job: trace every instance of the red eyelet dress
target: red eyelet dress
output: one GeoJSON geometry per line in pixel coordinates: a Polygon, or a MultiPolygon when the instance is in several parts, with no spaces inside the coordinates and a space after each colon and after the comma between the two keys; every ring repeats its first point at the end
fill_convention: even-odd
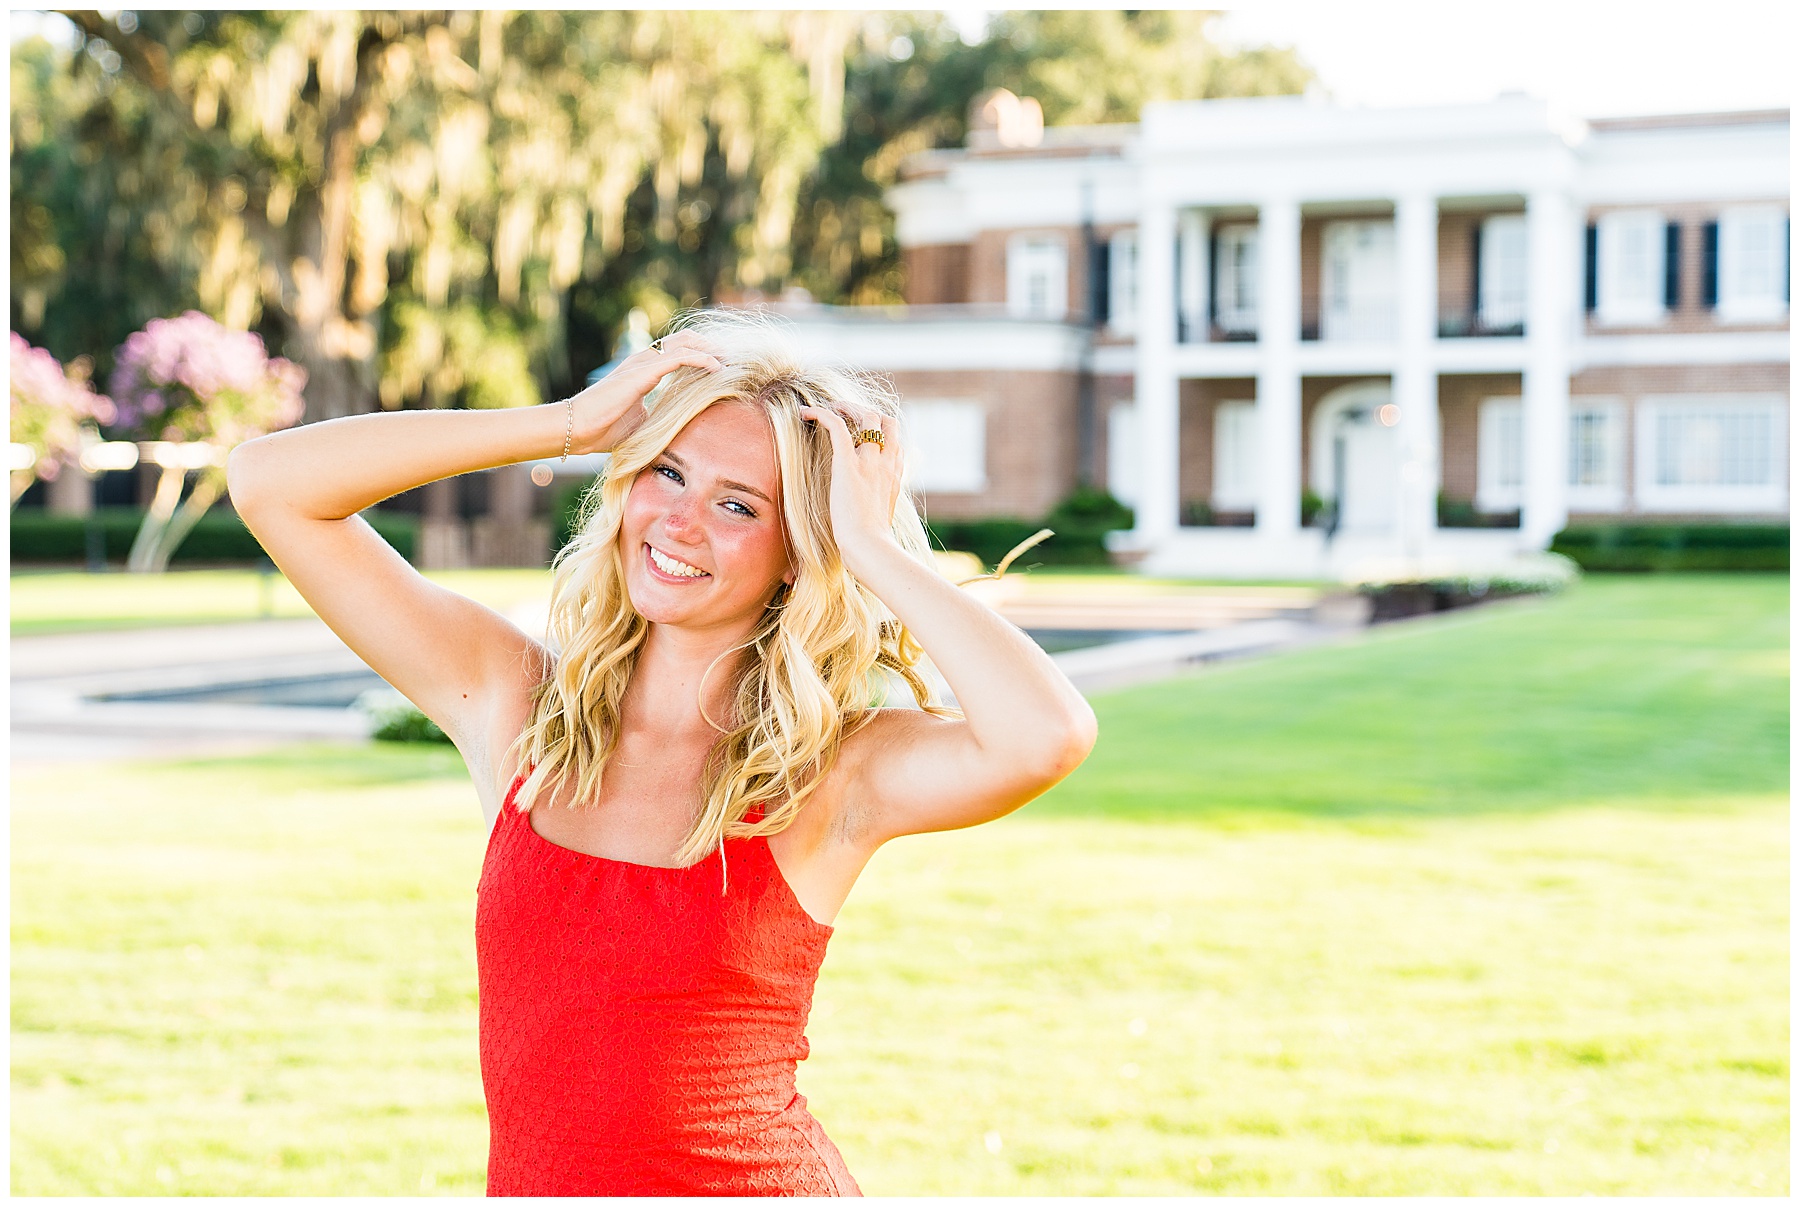
{"type": "Polygon", "coordinates": [[[860,1195],[840,1155],[795,1089],[795,1067],[810,1051],[804,1029],[831,928],[806,915],[784,879],[763,837],[726,841],[723,850],[686,869],[642,865],[574,852],[540,837],[513,803],[523,777],[512,784],[490,837],[478,888],[476,931],[480,1003],[480,1057],[490,1122],[488,1195],[860,1195]]]}

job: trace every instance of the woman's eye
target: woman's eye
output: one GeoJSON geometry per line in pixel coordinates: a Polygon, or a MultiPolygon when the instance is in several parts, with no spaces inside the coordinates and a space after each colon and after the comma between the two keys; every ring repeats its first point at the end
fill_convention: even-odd
{"type": "Polygon", "coordinates": [[[682,480],[678,472],[672,467],[666,464],[655,466],[655,472],[666,475],[674,481],[681,482],[682,480]]]}
{"type": "Polygon", "coordinates": [[[737,513],[754,519],[756,513],[746,505],[736,500],[728,500],[726,506],[739,509],[737,513]]]}

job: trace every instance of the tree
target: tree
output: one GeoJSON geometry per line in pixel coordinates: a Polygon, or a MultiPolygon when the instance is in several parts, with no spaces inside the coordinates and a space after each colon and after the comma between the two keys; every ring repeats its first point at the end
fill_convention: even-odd
{"type": "Polygon", "coordinates": [[[10,440],[29,451],[31,460],[27,465],[14,464],[10,470],[11,502],[13,506],[36,479],[55,480],[64,466],[77,461],[84,438],[97,439],[92,425],[114,419],[114,406],[111,399],[94,391],[89,382],[90,365],[79,361],[66,369],[47,351],[32,346],[16,332],[10,335],[10,440]]]}
{"type": "Polygon", "coordinates": [[[303,413],[304,370],[284,359],[268,357],[261,339],[252,333],[230,330],[204,314],[192,310],[176,319],[154,321],[127,339],[118,354],[109,387],[117,402],[118,422],[163,445],[159,484],[127,560],[127,569],[138,572],[164,571],[173,552],[225,489],[225,454],[238,443],[297,422],[303,413]],[[192,491],[182,500],[186,476],[192,469],[200,472],[192,491]]]}
{"type": "Polygon", "coordinates": [[[848,54],[843,136],[826,150],[799,201],[795,233],[797,277],[821,301],[886,304],[903,300],[903,280],[891,214],[881,200],[908,155],[931,148],[964,145],[970,104],[984,91],[999,86],[1040,102],[1047,125],[1134,122],[1147,101],[1299,93],[1313,76],[1291,49],[1260,47],[1227,50],[1209,32],[1216,11],[1031,11],[998,12],[980,41],[970,46],[942,14],[868,13],[848,54]]]}
{"type": "Polygon", "coordinates": [[[752,285],[785,276],[792,198],[835,121],[844,17],[832,14],[630,12],[123,13],[66,12],[89,41],[76,69],[111,75],[111,88],[92,87],[94,126],[129,164],[133,147],[182,149],[164,196],[133,198],[149,213],[170,212],[183,190],[202,199],[182,224],[200,249],[195,285],[201,306],[232,327],[258,326],[309,371],[312,417],[347,413],[374,405],[443,404],[458,382],[485,380],[484,398],[535,402],[545,381],[573,378],[565,341],[565,302],[576,279],[595,276],[622,248],[631,199],[646,184],[654,194],[656,241],[693,253],[681,194],[700,185],[715,162],[712,246],[725,250],[716,269],[752,285]],[[510,384],[498,385],[495,366],[514,366],[510,384]],[[471,317],[484,333],[467,339],[471,317]]]}

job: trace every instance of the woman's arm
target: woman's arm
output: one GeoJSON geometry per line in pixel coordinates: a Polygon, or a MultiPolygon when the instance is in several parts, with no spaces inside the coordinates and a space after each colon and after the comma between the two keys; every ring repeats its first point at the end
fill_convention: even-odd
{"type": "Polygon", "coordinates": [[[896,434],[888,432],[885,451],[871,442],[857,448],[838,413],[807,408],[807,415],[826,424],[833,442],[831,505],[834,533],[848,568],[910,629],[950,685],[965,716],[957,721],[910,710],[884,710],[879,723],[856,736],[860,748],[850,758],[845,793],[847,829],[864,846],[903,834],[957,828],[991,820],[1019,807],[1069,774],[1089,754],[1098,732],[1092,708],[1040,647],[987,606],[906,553],[890,536],[888,520],[898,493],[901,461],[896,434]]]}
{"type": "Polygon", "coordinates": [[[227,470],[232,504],[270,556],[313,609],[351,649],[444,729],[467,755],[480,754],[487,721],[500,708],[516,707],[543,672],[541,646],[498,614],[421,576],[356,514],[382,499],[444,477],[563,452],[566,437],[573,452],[607,451],[642,418],[642,399],[665,374],[685,365],[713,368],[718,363],[689,339],[669,339],[664,354],[646,349],[568,402],[508,410],[393,412],[348,417],[277,432],[240,444],[230,454],[227,470]]]}

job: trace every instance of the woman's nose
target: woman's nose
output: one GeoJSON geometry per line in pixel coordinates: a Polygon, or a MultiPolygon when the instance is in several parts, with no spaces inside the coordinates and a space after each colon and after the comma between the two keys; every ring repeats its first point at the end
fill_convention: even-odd
{"type": "Polygon", "coordinates": [[[699,526],[698,503],[691,496],[683,495],[673,501],[665,517],[665,528],[673,535],[683,535],[691,537],[697,535],[699,526]]]}

